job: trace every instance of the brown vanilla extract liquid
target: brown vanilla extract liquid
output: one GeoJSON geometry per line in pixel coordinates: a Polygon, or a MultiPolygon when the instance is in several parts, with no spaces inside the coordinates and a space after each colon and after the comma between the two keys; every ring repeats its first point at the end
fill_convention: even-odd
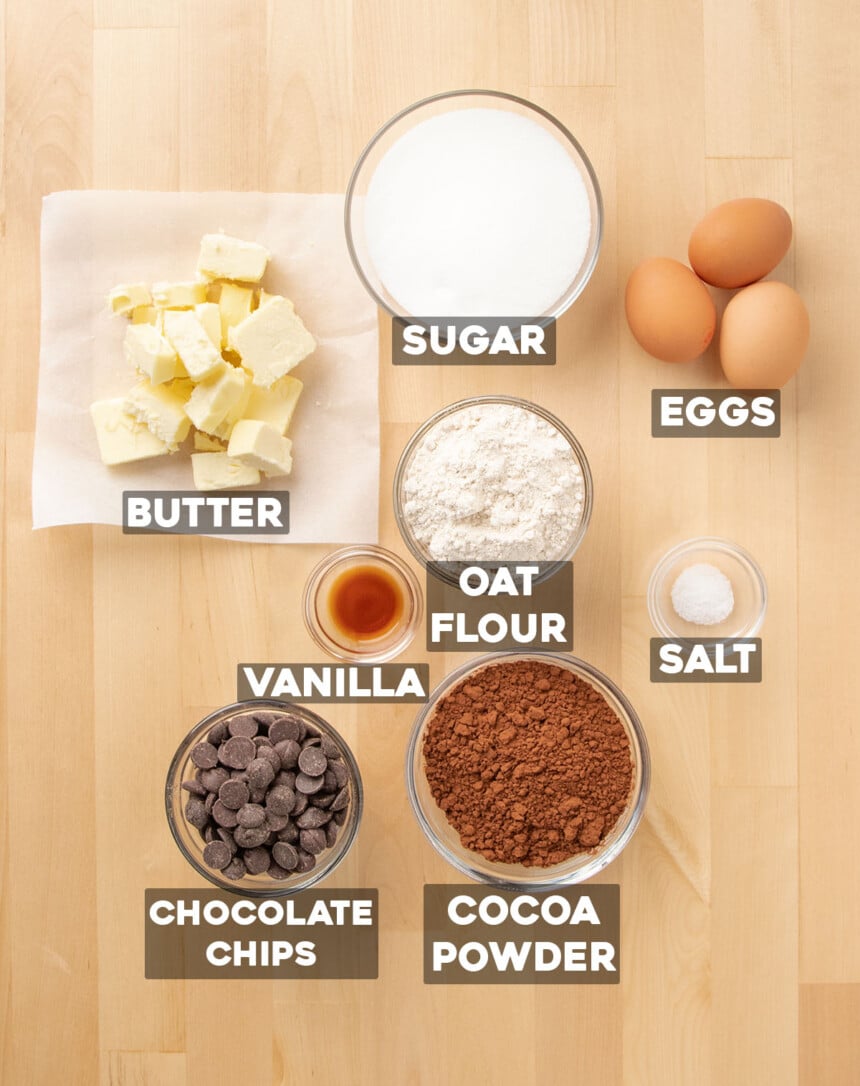
{"type": "Polygon", "coordinates": [[[395,628],[402,618],[404,610],[404,595],[400,583],[384,569],[374,565],[359,565],[347,569],[336,578],[330,588],[327,601],[334,624],[343,635],[357,641],[374,639],[383,636],[395,628]]]}

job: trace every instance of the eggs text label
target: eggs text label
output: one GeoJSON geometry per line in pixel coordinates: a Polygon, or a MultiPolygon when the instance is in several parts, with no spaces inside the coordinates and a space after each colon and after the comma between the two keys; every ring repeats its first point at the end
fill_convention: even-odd
{"type": "Polygon", "coordinates": [[[652,437],[779,437],[781,429],[780,390],[653,389],[652,394],[652,437]]]}
{"type": "Polygon", "coordinates": [[[717,638],[685,639],[652,638],[650,648],[650,678],[652,682],[762,682],[762,642],[760,638],[721,639],[717,638]]]}
{"type": "Polygon", "coordinates": [[[422,317],[413,319],[395,318],[392,322],[392,360],[395,365],[432,365],[517,364],[554,365],[556,360],[556,331],[554,319],[519,317],[422,317]]]}

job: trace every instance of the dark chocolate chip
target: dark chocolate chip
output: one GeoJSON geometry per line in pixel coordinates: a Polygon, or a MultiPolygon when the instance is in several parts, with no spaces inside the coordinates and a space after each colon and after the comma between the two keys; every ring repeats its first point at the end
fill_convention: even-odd
{"type": "Polygon", "coordinates": [[[340,809],[333,814],[332,821],[339,826],[341,826],[346,822],[348,815],[348,809],[340,809]]]}
{"type": "Polygon", "coordinates": [[[273,746],[269,745],[267,746],[258,746],[257,751],[257,758],[266,760],[271,766],[274,775],[281,771],[282,766],[280,756],[273,746]]]}
{"type": "Polygon", "coordinates": [[[219,749],[219,758],[223,765],[235,769],[244,770],[254,758],[256,753],[256,748],[250,738],[241,735],[231,737],[223,743],[219,749]]]}
{"type": "Polygon", "coordinates": [[[324,782],[323,776],[313,777],[301,772],[297,775],[296,782],[296,790],[301,793],[307,796],[312,795],[322,790],[324,782]]]}
{"type": "Polygon", "coordinates": [[[233,717],[228,724],[229,735],[235,737],[240,736],[253,739],[258,734],[259,728],[258,722],[252,714],[248,713],[244,713],[233,717]]]}
{"type": "Polygon", "coordinates": [[[349,778],[348,770],[345,764],[340,761],[335,761],[330,767],[338,787],[342,788],[346,785],[349,778]]]}
{"type": "Polygon", "coordinates": [[[194,765],[202,769],[210,769],[215,767],[218,763],[218,749],[209,742],[200,742],[193,747],[190,754],[190,758],[194,765]]]}
{"type": "Polygon", "coordinates": [[[247,783],[242,780],[232,779],[225,782],[219,790],[218,797],[224,807],[237,811],[247,803],[249,799],[249,789],[247,783]]]}
{"type": "Polygon", "coordinates": [[[276,833],[280,832],[288,824],[289,820],[288,816],[276,813],[267,807],[266,820],[265,825],[271,832],[276,833]]]}
{"type": "Polygon", "coordinates": [[[224,876],[234,881],[241,879],[248,873],[243,860],[237,856],[232,859],[228,866],[222,872],[224,876]]]}
{"type": "Polygon", "coordinates": [[[215,840],[206,845],[203,851],[203,860],[209,867],[218,870],[226,868],[232,859],[232,854],[228,846],[223,842],[219,840],[215,840]]]}
{"type": "Polygon", "coordinates": [[[298,762],[298,758],[301,751],[301,746],[294,740],[288,739],[277,743],[274,749],[280,758],[281,767],[285,770],[294,769],[298,762]]]}
{"type": "Polygon", "coordinates": [[[270,789],[266,797],[266,806],[268,810],[279,815],[288,815],[294,810],[297,798],[294,792],[284,786],[277,786],[270,789]]]}
{"type": "Polygon", "coordinates": [[[328,848],[333,847],[337,839],[339,831],[339,827],[333,819],[325,826],[326,842],[328,848]]]}
{"type": "Polygon", "coordinates": [[[231,850],[231,852],[235,854],[238,848],[231,830],[223,827],[217,827],[217,835],[231,850]]]}
{"type": "Polygon", "coordinates": [[[321,792],[311,797],[311,802],[314,807],[324,810],[330,808],[335,798],[335,793],[321,792]]]}
{"type": "Polygon", "coordinates": [[[185,817],[190,824],[198,829],[202,829],[208,821],[208,813],[202,800],[198,797],[194,796],[190,796],[185,807],[185,817]]]}
{"type": "Polygon", "coordinates": [[[283,740],[290,739],[300,742],[306,734],[306,727],[303,721],[293,715],[283,715],[274,721],[269,728],[268,736],[275,746],[283,740]]]}
{"type": "Polygon", "coordinates": [[[321,853],[326,847],[326,839],[325,832],[319,828],[300,830],[300,836],[299,840],[301,848],[308,853],[315,856],[321,853]]]}
{"type": "Polygon", "coordinates": [[[331,817],[329,813],[314,806],[310,806],[307,810],[300,815],[296,820],[296,825],[301,829],[312,829],[321,827],[327,823],[331,817]]]}
{"type": "Polygon", "coordinates": [[[206,793],[206,797],[204,801],[204,805],[207,813],[211,813],[211,810],[214,804],[218,797],[216,793],[210,792],[206,793]]]}
{"type": "Polygon", "coordinates": [[[227,738],[229,734],[226,722],[221,721],[211,728],[207,736],[208,742],[217,747],[227,738]]]}
{"type": "Polygon", "coordinates": [[[195,778],[182,781],[181,788],[196,796],[203,797],[207,796],[207,790],[200,780],[195,778]]]}
{"type": "Polygon", "coordinates": [[[256,804],[261,804],[264,802],[267,792],[267,788],[263,787],[258,789],[251,789],[250,791],[249,802],[256,804]]]}
{"type": "Polygon", "coordinates": [[[237,815],[235,810],[224,805],[224,804],[219,798],[213,806],[211,814],[213,819],[221,826],[228,829],[232,829],[238,825],[237,815]]]}
{"type": "Polygon", "coordinates": [[[295,818],[307,808],[309,804],[309,799],[307,795],[297,792],[296,795],[296,802],[292,812],[291,813],[293,818],[295,818]]]}
{"type": "Polygon", "coordinates": [[[327,768],[324,775],[324,784],[323,791],[334,793],[338,790],[339,786],[334,773],[331,768],[327,768]]]}
{"type": "Polygon", "coordinates": [[[210,820],[202,831],[202,836],[205,843],[207,844],[216,839],[217,836],[214,824],[210,820]]]}
{"type": "Polygon", "coordinates": [[[228,770],[220,766],[211,769],[202,771],[199,776],[200,783],[209,791],[217,793],[224,781],[228,780],[230,776],[228,770]]]}
{"type": "Polygon", "coordinates": [[[275,862],[287,871],[293,870],[298,865],[298,852],[291,844],[279,841],[272,847],[272,857],[275,862]]]}
{"type": "Polygon", "coordinates": [[[258,710],[253,713],[254,718],[257,720],[261,727],[268,729],[276,721],[281,718],[282,712],[278,711],[258,710]]]}
{"type": "Polygon", "coordinates": [[[331,810],[337,812],[341,811],[348,807],[349,801],[349,787],[344,787],[336,795],[331,805],[331,810]]]}
{"type": "Polygon", "coordinates": [[[281,881],[290,878],[290,873],[273,861],[268,868],[268,874],[270,878],[281,881]]]}
{"type": "MultiPolygon", "coordinates": [[[[313,869],[316,863],[316,857],[303,849],[298,850],[298,862],[295,871],[298,873],[305,873],[313,869]]],[[[318,832],[316,831],[305,831],[308,832],[318,832]]]]}
{"type": "Polygon", "coordinates": [[[341,758],[341,754],[339,746],[333,740],[327,736],[322,736],[321,741],[321,748],[323,752],[329,760],[336,760],[341,758]]]}
{"type": "Polygon", "coordinates": [[[319,747],[304,747],[298,757],[298,768],[305,774],[310,777],[318,777],[324,775],[328,764],[326,756],[319,747]]]}
{"type": "Polygon", "coordinates": [[[261,757],[252,760],[247,768],[248,779],[251,789],[255,791],[259,791],[268,787],[274,779],[275,775],[275,771],[269,761],[261,757]]]}
{"type": "Polygon", "coordinates": [[[312,747],[320,747],[321,743],[321,737],[317,735],[305,737],[301,745],[303,750],[312,747]]]}
{"type": "Polygon", "coordinates": [[[267,871],[271,862],[271,857],[267,849],[262,847],[255,847],[244,851],[242,858],[249,874],[253,875],[257,875],[267,871]]]}
{"type": "Polygon", "coordinates": [[[264,808],[257,804],[247,803],[237,811],[237,817],[239,825],[247,828],[251,828],[263,825],[266,818],[266,812],[264,808]]]}
{"type": "Polygon", "coordinates": [[[268,839],[269,831],[266,826],[250,827],[237,826],[234,832],[234,839],[237,845],[243,848],[251,849],[261,846],[268,839]]]}
{"type": "Polygon", "coordinates": [[[297,774],[292,771],[282,771],[276,775],[274,784],[277,786],[284,786],[293,791],[295,790],[295,781],[297,774]]]}
{"type": "Polygon", "coordinates": [[[297,826],[292,820],[288,820],[287,825],[277,833],[278,840],[293,844],[299,840],[299,830],[297,826]]]}

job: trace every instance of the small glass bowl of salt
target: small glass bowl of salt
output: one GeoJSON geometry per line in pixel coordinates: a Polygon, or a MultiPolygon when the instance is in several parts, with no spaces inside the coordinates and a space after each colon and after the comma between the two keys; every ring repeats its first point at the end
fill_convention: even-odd
{"type": "Polygon", "coordinates": [[[648,610],[654,626],[660,636],[670,638],[714,638],[722,640],[754,637],[762,627],[767,605],[767,588],[764,576],[758,564],[748,552],[729,540],[713,537],[696,537],[671,548],[657,564],[650,578],[647,596],[648,610]]]}

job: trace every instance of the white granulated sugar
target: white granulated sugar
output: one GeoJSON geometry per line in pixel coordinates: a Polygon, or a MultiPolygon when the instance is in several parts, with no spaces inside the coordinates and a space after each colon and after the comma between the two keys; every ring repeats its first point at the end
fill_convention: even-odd
{"type": "Polygon", "coordinates": [[[419,123],[390,146],[373,173],[365,202],[364,225],[371,260],[385,287],[407,313],[414,316],[535,316],[550,312],[574,279],[586,256],[591,226],[589,199],[582,174],[560,141],[534,121],[506,110],[471,108],[448,112],[419,123]]]}
{"type": "Polygon", "coordinates": [[[581,468],[567,440],[554,426],[533,411],[514,404],[470,405],[443,418],[420,440],[404,475],[404,515],[413,533],[435,561],[553,561],[562,557],[583,514],[585,491],[581,468]]]}
{"type": "Polygon", "coordinates": [[[675,580],[671,590],[671,596],[673,607],[679,617],[691,623],[706,626],[718,624],[728,618],[734,607],[734,598],[732,584],[728,577],[716,567],[708,563],[698,563],[685,568],[675,580]]]}

